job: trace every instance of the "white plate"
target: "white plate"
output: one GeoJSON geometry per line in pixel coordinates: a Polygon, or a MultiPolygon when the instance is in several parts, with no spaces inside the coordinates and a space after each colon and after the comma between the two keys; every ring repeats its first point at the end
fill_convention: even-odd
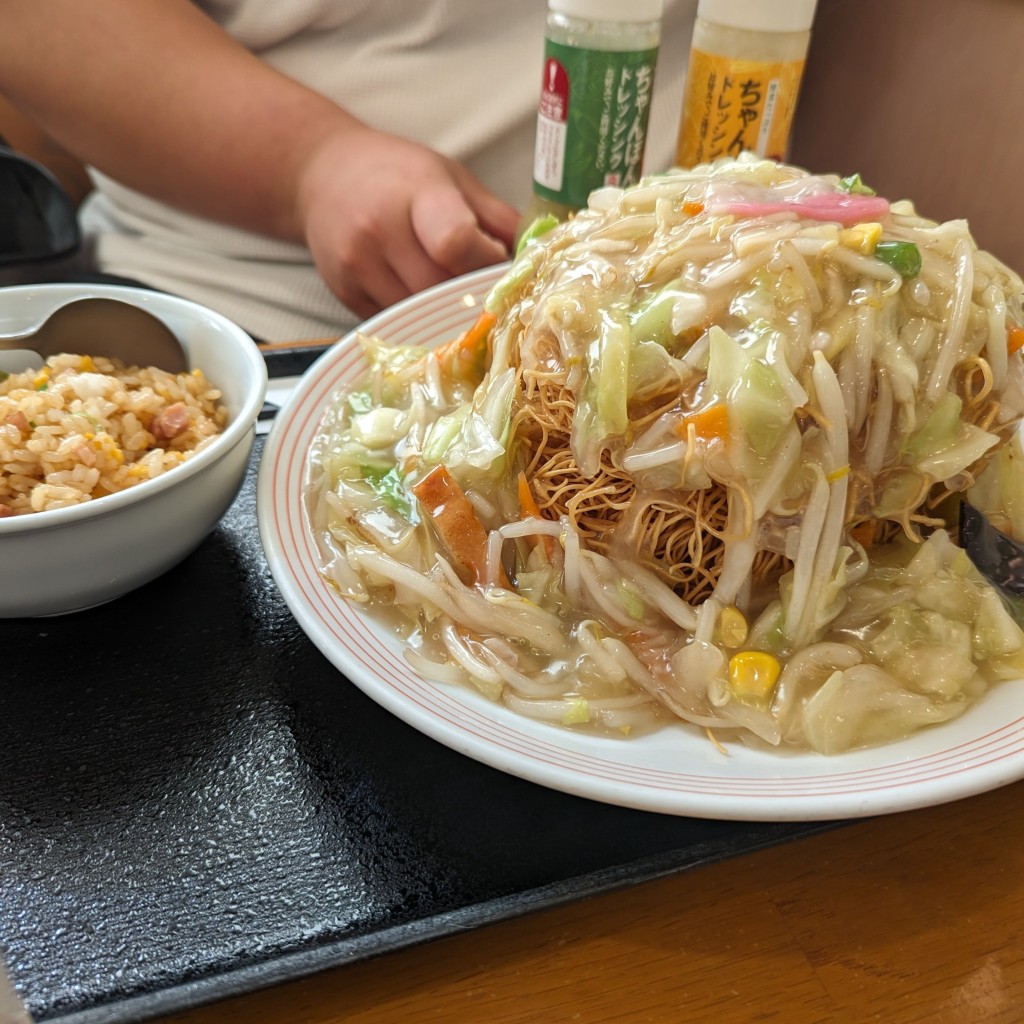
{"type": "MultiPolygon", "coordinates": [[[[267,442],[258,480],[258,515],[262,540],[273,576],[302,629],[342,674],[400,719],[447,746],[501,770],[565,792],[632,808],[707,818],[772,821],[834,819],[892,812],[945,802],[986,791],[1024,777],[1024,681],[1003,684],[962,717],[891,745],[829,757],[813,754],[759,752],[735,746],[722,755],[699,729],[679,724],[646,736],[620,739],[597,736],[525,719],[467,689],[427,682],[412,671],[403,658],[400,644],[357,606],[338,597],[320,580],[316,547],[308,529],[303,496],[308,451],[332,394],[360,374],[365,360],[352,334],[327,351],[306,374],[277,418],[267,442]]],[[[411,298],[368,321],[362,329],[400,343],[428,344],[455,336],[475,319],[474,309],[503,269],[499,267],[472,274],[411,298]]]]}

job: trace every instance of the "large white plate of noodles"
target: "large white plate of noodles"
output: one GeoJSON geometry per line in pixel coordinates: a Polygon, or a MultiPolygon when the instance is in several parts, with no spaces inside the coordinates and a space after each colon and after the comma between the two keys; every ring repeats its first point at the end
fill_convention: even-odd
{"type": "MultiPolygon", "coordinates": [[[[358,336],[353,332],[328,350],[303,377],[270,431],[258,479],[258,512],[261,536],[273,577],[301,627],[339,672],[338,686],[351,682],[403,721],[449,747],[497,769],[570,794],[647,811],[721,819],[779,821],[839,819],[900,811],[965,798],[1024,777],[1024,680],[1009,679],[994,686],[959,716],[895,740],[829,754],[718,740],[714,732],[669,717],[655,729],[599,731],[527,717],[467,684],[427,679],[412,666],[400,630],[365,605],[342,597],[324,576],[325,554],[311,525],[310,460],[326,411],[365,374],[367,359],[358,336]]],[[[494,267],[456,279],[400,303],[363,324],[360,333],[385,339],[389,345],[436,346],[462,333],[476,318],[486,297],[508,268],[494,267]]]]}

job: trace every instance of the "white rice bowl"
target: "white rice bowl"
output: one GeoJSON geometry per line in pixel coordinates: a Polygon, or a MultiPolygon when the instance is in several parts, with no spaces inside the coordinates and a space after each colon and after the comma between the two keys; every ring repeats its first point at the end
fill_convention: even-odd
{"type": "MultiPolygon", "coordinates": [[[[0,457],[19,451],[26,472],[31,467],[24,441],[42,425],[51,427],[52,442],[41,436],[35,447],[53,461],[62,442],[72,457],[67,463],[53,462],[54,473],[32,501],[24,480],[12,487],[8,471],[0,499],[7,511],[0,519],[0,618],[62,614],[107,602],[157,577],[187,556],[210,532],[236,496],[245,473],[267,384],[266,365],[256,345],[241,328],[209,309],[177,297],[130,287],[51,284],[0,289],[0,334],[28,329],[67,301],[94,295],[138,304],[164,321],[182,342],[194,373],[182,380],[145,370],[113,401],[110,364],[98,360],[78,364],[78,388],[85,397],[72,396],[82,432],[75,433],[52,403],[38,402],[38,411],[50,421],[33,420],[31,432],[12,408],[0,417],[0,457]],[[138,450],[159,408],[178,405],[189,410],[189,425],[175,438],[161,438],[147,450],[138,450]]],[[[33,371],[28,382],[43,380],[42,397],[48,392],[51,370],[33,371]]],[[[20,367],[5,353],[0,369],[15,374],[20,367]]]]}

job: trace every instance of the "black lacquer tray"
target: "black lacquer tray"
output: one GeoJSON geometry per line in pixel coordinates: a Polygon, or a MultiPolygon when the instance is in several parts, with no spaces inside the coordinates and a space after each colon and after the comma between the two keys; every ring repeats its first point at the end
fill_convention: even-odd
{"type": "Polygon", "coordinates": [[[731,856],[831,827],[823,822],[766,824],[686,819],[618,808],[551,791],[488,768],[421,735],[373,703],[334,669],[302,633],[276,590],[263,556],[256,524],[255,478],[263,441],[258,438],[244,488],[219,526],[187,560],[155,582],[112,604],[63,618],[0,621],[5,670],[0,695],[0,942],[14,981],[35,1020],[79,1024],[137,1021],[731,856]]]}

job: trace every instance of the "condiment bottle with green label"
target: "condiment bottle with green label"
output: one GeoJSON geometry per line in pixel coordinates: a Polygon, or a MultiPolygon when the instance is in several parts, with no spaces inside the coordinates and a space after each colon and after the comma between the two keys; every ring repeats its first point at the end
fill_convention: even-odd
{"type": "Polygon", "coordinates": [[[678,166],[690,167],[722,157],[734,157],[744,150],[776,160],[785,160],[809,42],[816,0],[700,0],[692,39],[676,158],[678,166]]]}
{"type": "Polygon", "coordinates": [[[520,235],[540,218],[563,220],[586,204],[590,192],[605,185],[627,186],[638,181],[642,171],[655,69],[661,30],[662,0],[549,0],[534,160],[533,197],[520,224],[520,235]]]}

